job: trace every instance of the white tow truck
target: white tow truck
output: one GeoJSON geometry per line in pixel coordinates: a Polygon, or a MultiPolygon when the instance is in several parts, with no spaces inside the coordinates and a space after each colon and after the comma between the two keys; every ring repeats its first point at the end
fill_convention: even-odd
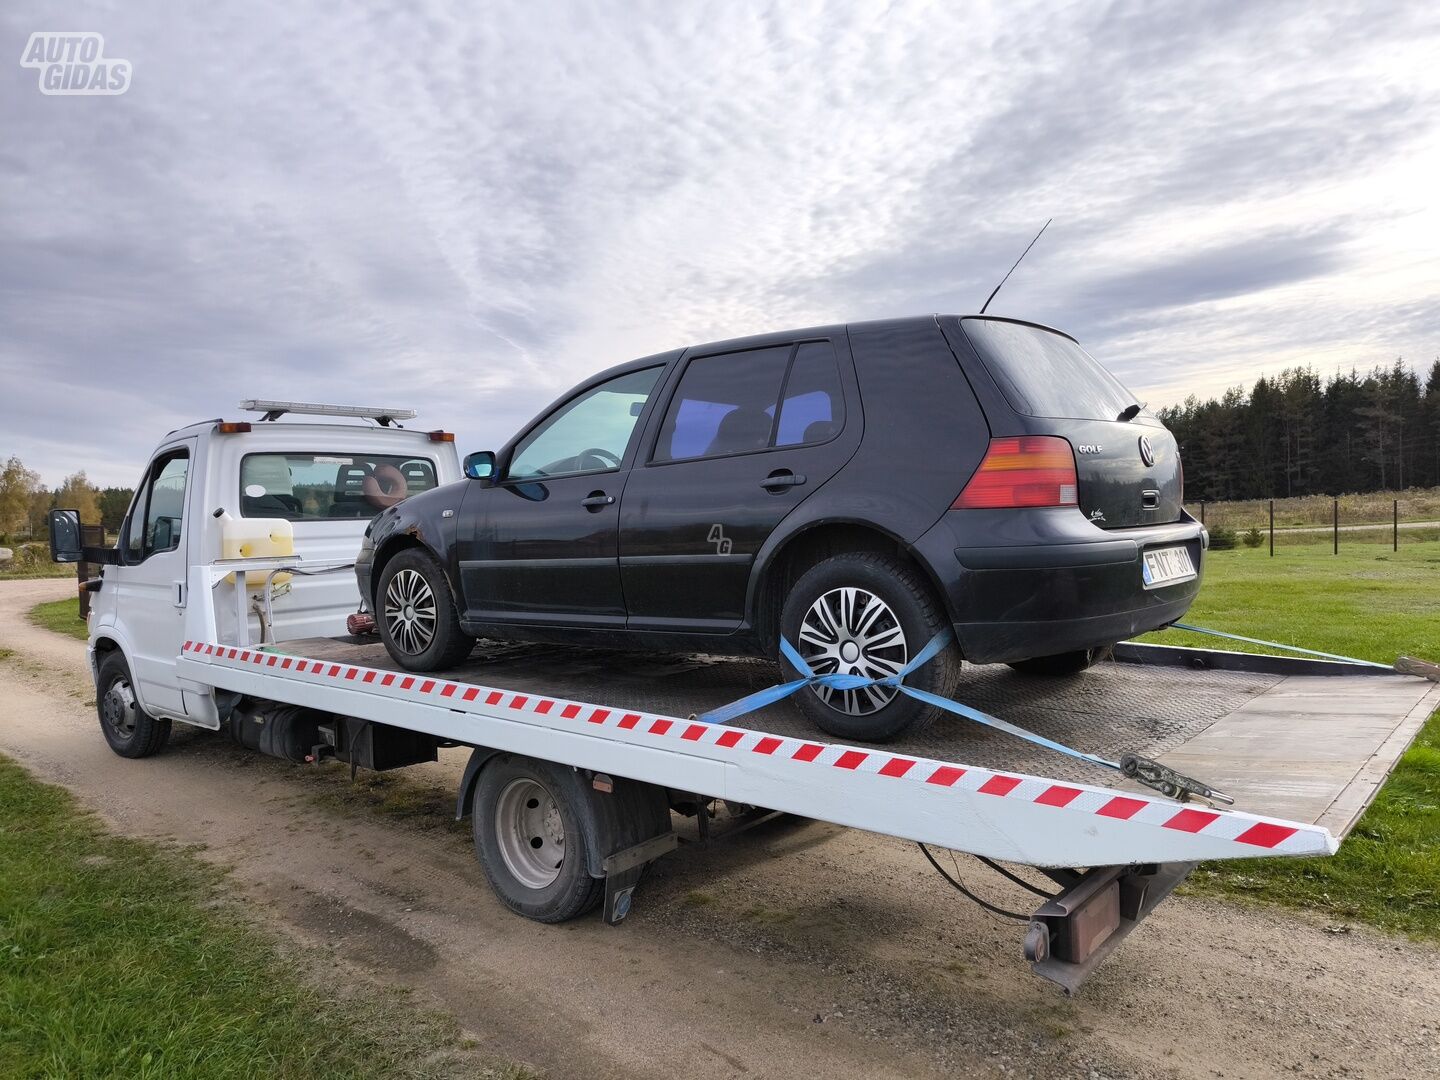
{"type": "Polygon", "coordinates": [[[1022,742],[963,721],[882,748],[820,741],[785,704],[770,706],[745,726],[706,722],[694,715],[774,681],[773,666],[754,660],[652,656],[483,642],[456,671],[424,676],[398,670],[374,639],[350,634],[360,599],[350,566],[372,514],[407,494],[462,479],[451,434],[400,428],[410,411],[249,400],[261,420],[201,422],[168,434],[154,451],[115,547],[86,534],[73,510],[51,513],[51,545],[57,561],[79,563],[101,730],[117,754],[143,758],[162,749],[175,722],[227,733],[244,746],[299,763],[335,758],[355,768],[389,769],[432,760],[445,748],[471,748],[457,798],[458,816],[473,815],[477,856],[494,891],[513,911],[554,923],[602,906],[608,923],[623,920],[644,867],[677,847],[676,813],[693,818],[702,839],[720,803],[743,815],[790,814],[920,842],[970,854],[1013,880],[1025,866],[1039,872],[1045,902],[1025,920],[1024,952],[1037,972],[1071,990],[1202,860],[1331,855],[1429,712],[1440,688],[1420,679],[1339,663],[1123,644],[1116,660],[1078,677],[1090,693],[1067,702],[1064,683],[1025,684],[1007,669],[974,669],[973,698],[1001,715],[1023,714],[1052,741],[1084,742],[1132,765],[1110,785],[1093,760],[1039,757],[1022,742]],[[1292,701],[1274,738],[1319,746],[1344,685],[1352,706],[1368,719],[1322,749],[1330,768],[1287,775],[1285,761],[1257,745],[1269,716],[1256,703],[1292,701]],[[1279,813],[1232,808],[1177,769],[1200,764],[1244,804],[1278,807],[1279,813]],[[1310,693],[1328,709],[1292,703],[1310,693]]]}

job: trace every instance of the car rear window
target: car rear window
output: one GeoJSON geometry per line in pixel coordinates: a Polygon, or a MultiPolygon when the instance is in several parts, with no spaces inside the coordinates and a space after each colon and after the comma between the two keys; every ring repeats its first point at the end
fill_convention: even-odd
{"type": "Polygon", "coordinates": [[[1036,417],[1114,420],[1136,400],[1133,395],[1097,361],[1072,340],[1060,334],[1029,325],[993,319],[965,318],[961,322],[964,332],[1014,410],[1036,417]]]}
{"type": "Polygon", "coordinates": [[[284,518],[294,522],[318,520],[367,519],[404,498],[438,486],[435,462],[429,458],[363,453],[334,453],[316,454],[298,453],[255,453],[244,456],[240,468],[241,512],[244,517],[284,518]]]}

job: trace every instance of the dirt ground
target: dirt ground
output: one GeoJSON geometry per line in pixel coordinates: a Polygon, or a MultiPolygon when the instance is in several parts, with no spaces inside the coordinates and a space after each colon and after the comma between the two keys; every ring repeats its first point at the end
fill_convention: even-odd
{"type": "MultiPolygon", "coordinates": [[[[611,929],[595,918],[548,928],[512,916],[492,897],[471,854],[467,828],[448,820],[463,754],[450,752],[440,763],[353,789],[342,767],[303,768],[251,755],[208,733],[179,728],[167,753],[138,762],[111,755],[98,731],[82,645],[28,625],[23,614],[32,604],[70,594],[72,582],[51,580],[0,583],[0,645],[18,655],[0,663],[0,748],[41,777],[69,787],[119,832],[201,846],[203,855],[231,868],[233,884],[257,919],[333,958],[319,979],[363,979],[413,988],[418,1002],[450,1012],[496,1058],[528,1063],[549,1077],[1112,1077],[1440,1077],[1440,950],[1357,928],[1338,934],[1321,919],[1184,898],[1171,899],[1114,954],[1074,1000],[1030,974],[1021,957],[1021,928],[975,908],[941,882],[911,844],[816,823],[773,822],[705,851],[683,851],[658,865],[642,885],[627,923],[611,929]]],[[[997,903],[1025,909],[1027,897],[960,860],[966,882],[997,903]]]]}

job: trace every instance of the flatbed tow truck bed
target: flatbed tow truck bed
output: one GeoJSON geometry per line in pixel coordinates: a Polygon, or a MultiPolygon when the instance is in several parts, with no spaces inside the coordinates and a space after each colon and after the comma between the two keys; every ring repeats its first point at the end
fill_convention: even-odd
{"type": "MultiPolygon", "coordinates": [[[[705,724],[695,716],[775,683],[777,668],[766,661],[481,642],[466,663],[441,674],[401,672],[374,639],[313,638],[254,647],[235,642],[186,641],[176,671],[198,691],[273,702],[338,717],[355,746],[380,729],[475,749],[460,788],[459,810],[468,810],[476,776],[496,754],[523,756],[574,768],[589,801],[622,785],[691,796],[698,807],[712,798],[807,817],[1038,868],[1060,887],[1032,916],[1024,947],[1035,971],[1073,992],[1104,957],[1204,859],[1332,855],[1431,711],[1440,706],[1440,685],[1423,679],[1347,664],[1123,644],[1114,659],[1071,679],[1036,679],[994,667],[967,667],[956,698],[1052,740],[1115,760],[1126,752],[1152,758],[1236,798],[1233,809],[1198,801],[1179,802],[1104,769],[955,717],[882,746],[844,746],[825,741],[791,703],[780,702],[730,724],[705,724]]],[[[644,867],[676,845],[668,824],[652,835],[616,832],[592,863],[591,876],[603,880],[605,919],[620,922],[644,867]]],[[[584,811],[599,822],[613,806],[584,811]]]]}
{"type": "MultiPolygon", "coordinates": [[[[1440,707],[1440,685],[1424,679],[1321,662],[1130,645],[1120,647],[1121,658],[1098,664],[1080,676],[1048,679],[1022,675],[1004,666],[967,666],[956,696],[966,703],[1056,741],[1116,760],[1127,751],[1149,757],[1229,793],[1243,811],[1321,826],[1343,840],[1432,711],[1440,707]],[[1230,663],[1251,671],[1190,666],[1194,663],[1230,663]]],[[[589,702],[621,702],[631,709],[678,719],[702,713],[774,684],[778,669],[766,660],[482,642],[466,662],[436,676],[445,680],[589,702]]],[[[1084,761],[1062,756],[955,716],[870,750],[1154,794],[1151,790],[1084,761]]],[[[403,674],[376,639],[317,638],[284,643],[286,653],[403,674]]],[[[827,742],[788,699],[737,721],[747,728],[798,741],[827,742]]]]}

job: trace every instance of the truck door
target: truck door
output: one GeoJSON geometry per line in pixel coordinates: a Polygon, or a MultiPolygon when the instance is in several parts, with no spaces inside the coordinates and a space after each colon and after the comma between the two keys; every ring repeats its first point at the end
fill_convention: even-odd
{"type": "Polygon", "coordinates": [[[129,660],[140,701],[148,710],[161,715],[185,716],[186,710],[175,675],[175,661],[184,637],[187,564],[194,516],[188,505],[190,470],[195,457],[196,439],[190,439],[164,446],[151,461],[119,537],[120,563],[106,576],[105,587],[116,587],[116,620],[130,646],[129,660]]]}

